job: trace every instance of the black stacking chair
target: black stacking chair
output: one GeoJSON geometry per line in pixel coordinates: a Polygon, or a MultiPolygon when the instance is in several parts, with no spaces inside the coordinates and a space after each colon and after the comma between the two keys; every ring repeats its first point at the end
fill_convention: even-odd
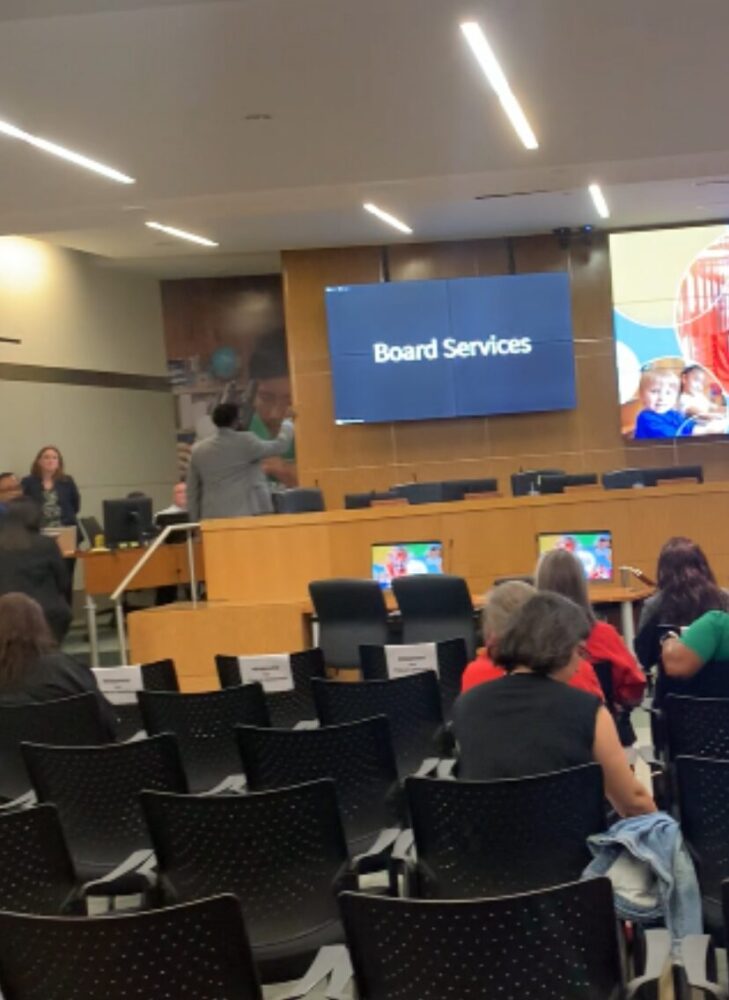
{"type": "Polygon", "coordinates": [[[357,721],[383,714],[388,719],[400,775],[411,774],[420,768],[424,760],[447,753],[449,749],[444,727],[444,720],[437,678],[431,670],[392,680],[345,683],[316,679],[312,681],[312,689],[319,719],[322,725],[327,726],[357,721]]]}
{"type": "MultiPolygon", "coordinates": [[[[316,719],[316,712],[311,691],[311,681],[313,677],[325,678],[324,655],[319,647],[290,654],[290,663],[294,686],[293,690],[285,692],[264,692],[272,726],[280,728],[292,728],[301,722],[316,719]]],[[[243,683],[238,656],[216,655],[215,660],[220,683],[222,688],[239,686],[243,683]]]]}
{"type": "Polygon", "coordinates": [[[273,494],[274,505],[277,513],[282,514],[292,514],[325,511],[325,506],[322,490],[314,488],[292,488],[273,494]]]}
{"type": "Polygon", "coordinates": [[[0,912],[0,987],[6,1000],[117,1000],[190,997],[196,1000],[263,1000],[238,900],[227,895],[156,911],[90,918],[40,917],[0,912]]]}
{"type": "Polygon", "coordinates": [[[476,629],[473,604],[465,580],[459,576],[423,574],[392,579],[392,587],[402,618],[402,643],[437,642],[454,638],[464,638],[470,660],[474,657],[476,648],[476,629]]]}
{"type": "Polygon", "coordinates": [[[96,694],[88,693],[62,699],[25,705],[9,706],[0,706],[0,800],[12,800],[28,792],[30,783],[20,751],[21,741],[38,742],[55,745],[98,745],[110,741],[110,733],[102,720],[96,694]]]}
{"type": "MultiPolygon", "coordinates": [[[[354,857],[369,851],[385,829],[395,834],[403,822],[403,803],[387,718],[380,716],[356,722],[313,729],[291,730],[236,727],[236,733],[249,791],[263,791],[325,778],[334,779],[350,855],[354,857]]],[[[358,862],[358,871],[375,870],[384,866],[387,848],[394,842],[394,837],[382,837],[383,848],[358,862]]]]}
{"type": "Polygon", "coordinates": [[[75,872],[61,826],[56,808],[51,805],[40,805],[0,816],[0,910],[39,914],[56,914],[76,911],[79,907],[78,886],[75,872]]]}
{"type": "Polygon", "coordinates": [[[357,668],[359,664],[359,646],[363,644],[385,644],[388,640],[388,612],[382,592],[378,584],[370,580],[340,578],[336,579],[313,581],[309,584],[310,595],[319,624],[319,645],[323,652],[326,665],[335,668],[357,668]]]}
{"type": "Polygon", "coordinates": [[[234,726],[240,724],[270,726],[270,719],[263,689],[260,684],[247,684],[218,691],[199,693],[140,692],[138,698],[145,729],[151,735],[173,733],[177,739],[191,792],[195,793],[211,791],[216,788],[233,790],[237,785],[227,780],[239,778],[240,764],[234,738],[234,726]]]}
{"type": "Polygon", "coordinates": [[[729,698],[699,698],[671,695],[666,700],[664,707],[665,730],[667,746],[668,760],[672,761],[679,756],[707,757],[721,760],[729,760],[729,698]]]}
{"type": "Polygon", "coordinates": [[[556,887],[550,890],[500,898],[442,902],[394,899],[345,892],[340,899],[359,1000],[418,1000],[451,997],[457,1000],[610,1000],[626,997],[656,1000],[657,980],[669,959],[670,941],[667,931],[647,931],[648,959],[643,975],[627,985],[624,974],[610,880],[601,878],[556,887]]]}
{"type": "MultiPolygon", "coordinates": [[[[99,688],[113,707],[118,720],[117,731],[117,740],[122,741],[132,738],[144,728],[136,696],[132,701],[121,700],[111,685],[105,684],[104,672],[110,668],[100,667],[93,669],[99,688]]],[[[143,664],[139,666],[141,683],[144,690],[178,692],[179,688],[174,661],[170,658],[143,664]]]]}
{"type": "Polygon", "coordinates": [[[302,974],[320,947],[342,942],[343,934],[336,902],[337,892],[354,886],[333,780],[321,780],[293,787],[238,796],[184,796],[144,791],[142,799],[157,857],[160,885],[166,903],[199,898],[211,893],[232,892],[240,899],[255,959],[264,982],[290,980],[302,974]]]}
{"type": "Polygon", "coordinates": [[[143,788],[186,793],[187,785],[175,738],[169,733],[131,742],[98,747],[57,747],[23,744],[23,752],[28,770],[39,801],[55,803],[80,878],[86,883],[104,881],[88,890],[109,896],[145,892],[149,890],[152,880],[138,870],[149,857],[152,848],[138,796],[143,788]]]}
{"type": "Polygon", "coordinates": [[[590,764],[538,776],[494,781],[461,781],[408,778],[405,783],[417,858],[408,868],[409,894],[427,898],[472,898],[530,891],[578,879],[591,858],[586,842],[588,836],[606,829],[602,773],[598,764],[590,764]]]}
{"type": "Polygon", "coordinates": [[[719,943],[724,944],[721,905],[721,886],[723,881],[729,878],[729,760],[716,760],[680,755],[675,761],[680,822],[683,835],[695,863],[701,891],[705,927],[719,943]]]}
{"type": "MultiPolygon", "coordinates": [[[[457,638],[436,643],[436,653],[438,668],[438,679],[444,716],[450,722],[453,704],[461,691],[461,683],[463,672],[469,661],[465,640],[457,638]]],[[[387,680],[388,676],[386,646],[362,645],[360,649],[360,663],[364,680],[387,680]]]]}

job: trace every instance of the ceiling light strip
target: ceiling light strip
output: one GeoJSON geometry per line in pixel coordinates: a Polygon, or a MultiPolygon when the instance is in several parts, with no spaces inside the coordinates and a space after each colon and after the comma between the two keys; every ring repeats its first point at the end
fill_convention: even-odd
{"type": "Polygon", "coordinates": [[[174,227],[162,224],[155,221],[148,221],[144,224],[149,228],[157,230],[180,239],[184,240],[208,247],[218,247],[219,243],[193,233],[174,227]]]}
{"type": "Polygon", "coordinates": [[[591,197],[598,213],[602,218],[606,219],[610,217],[610,210],[600,185],[596,183],[591,183],[588,188],[591,197]]]}
{"type": "Polygon", "coordinates": [[[120,183],[127,184],[135,184],[135,179],[115,169],[69,149],[50,141],[26,132],[7,122],[0,120],[0,133],[23,142],[50,154],[58,157],[120,183]]]}
{"type": "Polygon", "coordinates": [[[504,72],[481,26],[476,22],[463,22],[460,26],[462,32],[490,85],[497,95],[504,111],[524,146],[531,151],[537,149],[539,144],[522,108],[512,90],[504,72]]]}
{"type": "Polygon", "coordinates": [[[412,234],[413,230],[405,223],[390,213],[380,208],[372,203],[368,202],[363,204],[363,208],[368,212],[394,228],[406,234],[412,234]]]}

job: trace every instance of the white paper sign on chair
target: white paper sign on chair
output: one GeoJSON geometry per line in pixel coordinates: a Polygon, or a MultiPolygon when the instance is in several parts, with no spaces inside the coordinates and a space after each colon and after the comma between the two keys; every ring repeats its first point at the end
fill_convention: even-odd
{"type": "Polygon", "coordinates": [[[294,690],[294,683],[289,654],[267,654],[256,656],[242,656],[238,658],[241,681],[244,684],[259,681],[267,693],[280,693],[294,690]]]}
{"type": "Polygon", "coordinates": [[[127,666],[92,668],[100,690],[111,704],[120,705],[136,703],[136,693],[144,689],[140,665],[131,665],[127,666]]]}
{"type": "Polygon", "coordinates": [[[387,673],[390,680],[427,670],[431,670],[438,674],[437,648],[435,643],[421,643],[406,645],[385,645],[385,653],[387,673]]]}

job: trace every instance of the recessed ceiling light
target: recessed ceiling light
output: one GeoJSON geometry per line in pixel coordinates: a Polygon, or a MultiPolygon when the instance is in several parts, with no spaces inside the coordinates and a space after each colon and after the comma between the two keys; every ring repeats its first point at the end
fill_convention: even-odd
{"type": "Polygon", "coordinates": [[[117,170],[50,141],[30,134],[5,121],[0,121],[0,133],[33,146],[46,152],[104,176],[119,183],[128,184],[136,183],[133,178],[117,170]]]}
{"type": "Polygon", "coordinates": [[[244,120],[249,121],[270,121],[273,119],[273,115],[269,113],[249,113],[244,116],[244,120]]]}
{"type": "Polygon", "coordinates": [[[521,106],[512,91],[508,81],[480,25],[476,22],[464,22],[459,26],[475,57],[487,78],[489,83],[497,95],[504,111],[525,147],[530,150],[538,149],[538,142],[521,106]]]}
{"type": "Polygon", "coordinates": [[[589,185],[588,189],[598,214],[603,218],[609,218],[610,214],[610,211],[604,195],[598,183],[593,183],[589,185]]]}
{"type": "Polygon", "coordinates": [[[161,224],[155,221],[148,221],[144,224],[149,228],[157,230],[184,240],[208,247],[218,247],[218,243],[207,238],[173,227],[161,224]]]}
{"type": "Polygon", "coordinates": [[[391,226],[406,234],[412,234],[413,230],[407,225],[395,216],[372,203],[364,203],[363,207],[366,211],[380,219],[391,226]]]}

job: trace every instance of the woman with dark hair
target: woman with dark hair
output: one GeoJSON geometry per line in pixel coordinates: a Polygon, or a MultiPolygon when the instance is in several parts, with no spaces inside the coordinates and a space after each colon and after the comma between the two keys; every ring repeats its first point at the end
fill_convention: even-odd
{"type": "Polygon", "coordinates": [[[654,801],[630,769],[612,717],[597,697],[569,686],[569,680],[577,670],[591,626],[583,610],[573,602],[555,593],[536,593],[511,618],[499,642],[494,661],[506,670],[507,677],[476,686],[456,699],[453,716],[454,731],[460,750],[460,777],[467,780],[488,780],[523,777],[555,771],[596,761],[602,768],[606,794],[621,817],[656,811],[654,801]]]}
{"type": "Polygon", "coordinates": [[[113,737],[116,720],[113,709],[99,691],[93,672],[58,650],[39,604],[27,595],[20,593],[8,593],[0,597],[0,705],[17,705],[54,700],[89,692],[95,693],[102,717],[113,737]]]}
{"type": "Polygon", "coordinates": [[[593,663],[610,662],[614,708],[632,708],[640,703],[646,684],[646,680],[635,659],[614,627],[608,623],[596,618],[590,603],[584,571],[579,559],[567,550],[557,549],[544,554],[539,561],[536,573],[536,586],[539,591],[550,591],[568,597],[582,609],[591,628],[585,642],[586,657],[593,663]]]}
{"type": "Polygon", "coordinates": [[[66,598],[67,586],[67,576],[63,558],[55,541],[40,534],[40,511],[37,505],[25,498],[8,503],[4,516],[0,520],[0,594],[20,592],[34,599],[41,606],[47,622],[58,643],[65,637],[72,619],[71,610],[66,598]]]}
{"type": "Polygon", "coordinates": [[[640,617],[635,646],[637,656],[643,666],[649,668],[658,663],[661,657],[661,640],[666,631],[665,626],[682,627],[690,624],[710,611],[729,611],[729,596],[717,584],[714,574],[702,549],[689,538],[677,536],[669,539],[664,545],[659,555],[657,570],[657,593],[645,601],[640,617]]]}
{"type": "MultiPolygon", "coordinates": [[[[63,456],[58,448],[51,444],[40,449],[32,464],[30,474],[22,480],[23,493],[41,507],[41,528],[55,528],[76,525],[81,503],[80,493],[73,478],[65,472],[63,456]]],[[[66,557],[65,562],[67,581],[65,596],[70,606],[72,602],[73,582],[76,559],[66,557]]]]}

